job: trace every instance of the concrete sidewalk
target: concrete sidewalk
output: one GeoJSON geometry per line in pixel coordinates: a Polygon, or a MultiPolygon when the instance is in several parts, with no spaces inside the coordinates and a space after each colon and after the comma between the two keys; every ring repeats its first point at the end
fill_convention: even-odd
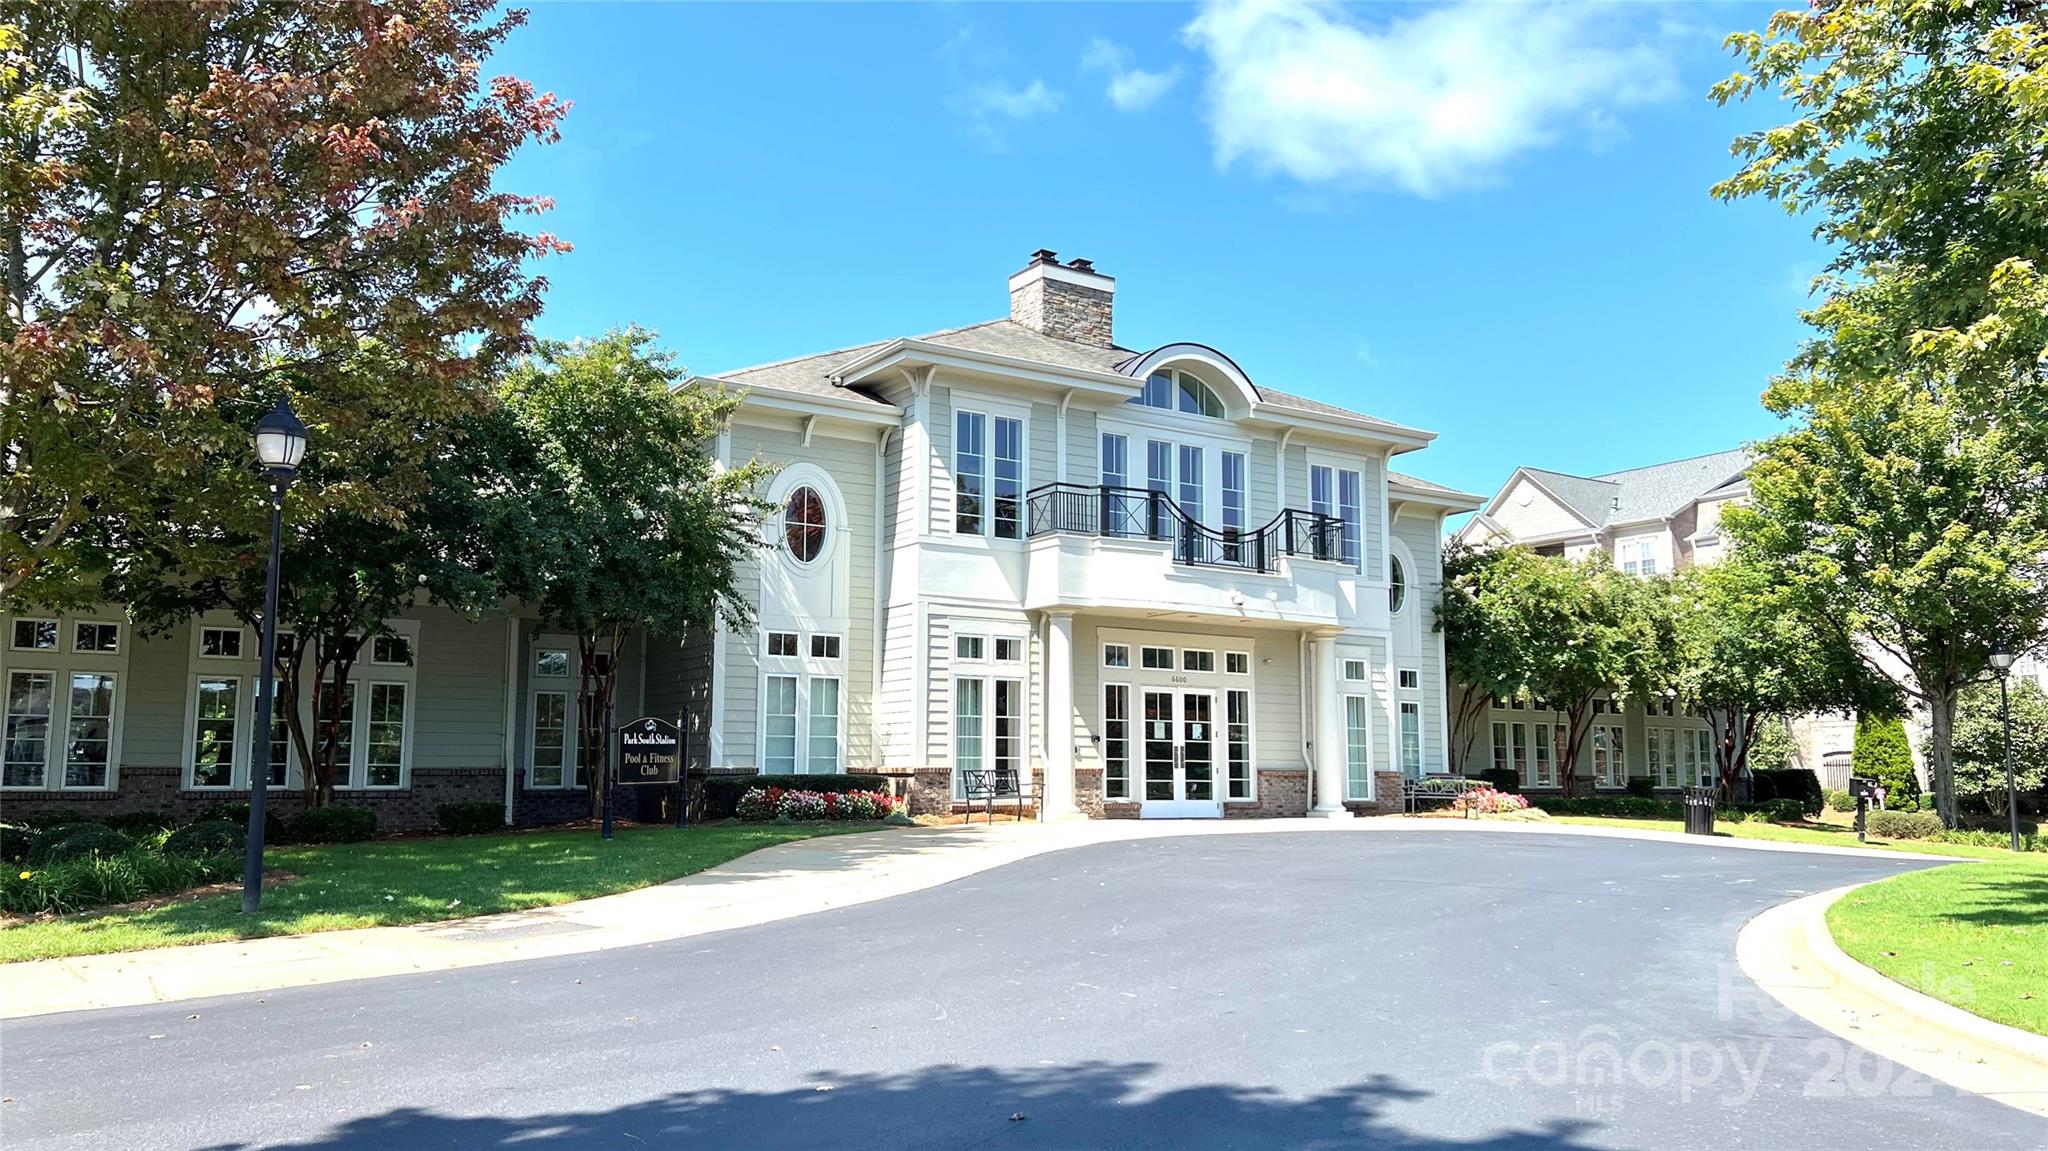
{"type": "Polygon", "coordinates": [[[642,945],[768,922],[923,890],[1043,853],[1107,842],[1181,835],[1310,833],[1343,834],[1408,831],[1538,834],[1674,841],[1702,847],[1898,857],[1892,853],[1725,839],[1704,840],[1672,833],[1487,820],[1381,817],[1354,820],[1082,821],[905,829],[815,838],[771,847],[671,883],[549,908],[435,923],[276,937],[0,965],[0,1018],[153,1003],[466,967],[642,945]]]}

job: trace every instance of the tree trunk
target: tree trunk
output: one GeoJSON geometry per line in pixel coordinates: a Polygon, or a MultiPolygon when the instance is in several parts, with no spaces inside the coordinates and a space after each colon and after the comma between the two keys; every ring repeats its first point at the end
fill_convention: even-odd
{"type": "Polygon", "coordinates": [[[1957,822],[1957,805],[1953,773],[1952,746],[1956,693],[1950,689],[1925,690],[1925,698],[1930,714],[1930,733],[1925,753],[1931,790],[1933,794],[1936,812],[1945,827],[1954,828],[1957,822]]]}
{"type": "Polygon", "coordinates": [[[1592,699],[1582,700],[1566,710],[1566,739],[1563,748],[1556,748],[1553,731],[1553,746],[1558,757],[1558,776],[1563,794],[1568,798],[1573,797],[1577,766],[1590,725],[1592,699]]]}
{"type": "Polygon", "coordinates": [[[601,819],[605,793],[609,786],[609,762],[611,734],[605,727],[605,714],[614,696],[624,631],[623,627],[612,627],[609,638],[593,633],[578,635],[581,670],[579,681],[579,697],[588,701],[581,722],[587,734],[581,742],[590,782],[590,818],[601,819]],[[601,643],[610,656],[602,674],[598,671],[596,660],[601,643]]]}
{"type": "Polygon", "coordinates": [[[1473,746],[1480,729],[1480,718],[1491,699],[1491,694],[1469,685],[1462,689],[1455,717],[1454,737],[1452,743],[1455,761],[1451,766],[1455,774],[1467,774],[1473,746]]]}

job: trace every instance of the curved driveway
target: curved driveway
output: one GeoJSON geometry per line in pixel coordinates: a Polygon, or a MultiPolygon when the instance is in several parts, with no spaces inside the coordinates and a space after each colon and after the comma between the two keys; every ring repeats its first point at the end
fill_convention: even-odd
{"type": "Polygon", "coordinates": [[[1782,1013],[1733,966],[1734,934],[1759,909],[1801,894],[1892,874],[1916,863],[1550,835],[1415,833],[1204,836],[1115,843],[1043,856],[919,894],[670,944],[466,970],[159,1006],[27,1019],[0,1026],[0,1135],[8,1148],[845,1148],[1770,1148],[2048,1148],[2044,1121],[1923,1079],[1782,1013]]]}

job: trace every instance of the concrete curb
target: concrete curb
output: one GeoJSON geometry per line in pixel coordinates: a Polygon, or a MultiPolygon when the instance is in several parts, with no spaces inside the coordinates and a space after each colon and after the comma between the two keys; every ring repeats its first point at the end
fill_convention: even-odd
{"type": "Polygon", "coordinates": [[[770,847],[669,883],[547,908],[423,924],[242,940],[0,965],[0,1019],[164,1002],[462,968],[658,943],[912,893],[1045,853],[1112,842],[1194,835],[1433,832],[1505,833],[1630,839],[1702,847],[1892,858],[1898,854],[1861,849],[1687,836],[1663,831],[1505,821],[1391,816],[1345,820],[1089,821],[907,829],[807,839],[770,847]]]}
{"type": "Polygon", "coordinates": [[[1842,952],[1826,926],[1826,910],[1861,884],[1825,891],[1770,908],[1749,921],[1737,938],[1737,961],[1746,975],[1786,1008],[1819,1027],[1930,1078],[2032,1114],[2048,1117],[2048,1039],[1981,1018],[1897,983],[1842,952]]]}

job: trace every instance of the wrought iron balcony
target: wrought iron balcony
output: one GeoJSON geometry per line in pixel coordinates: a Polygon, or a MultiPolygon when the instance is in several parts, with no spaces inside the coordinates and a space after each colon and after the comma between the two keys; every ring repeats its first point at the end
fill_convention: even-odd
{"type": "Polygon", "coordinates": [[[1128,487],[1051,483],[1032,489],[1027,495],[1027,537],[1061,533],[1171,542],[1174,562],[1192,566],[1219,567],[1266,573],[1276,572],[1282,556],[1336,561],[1342,554],[1342,521],[1333,516],[1287,508],[1262,527],[1248,530],[1210,528],[1189,514],[1165,492],[1128,487]]]}

